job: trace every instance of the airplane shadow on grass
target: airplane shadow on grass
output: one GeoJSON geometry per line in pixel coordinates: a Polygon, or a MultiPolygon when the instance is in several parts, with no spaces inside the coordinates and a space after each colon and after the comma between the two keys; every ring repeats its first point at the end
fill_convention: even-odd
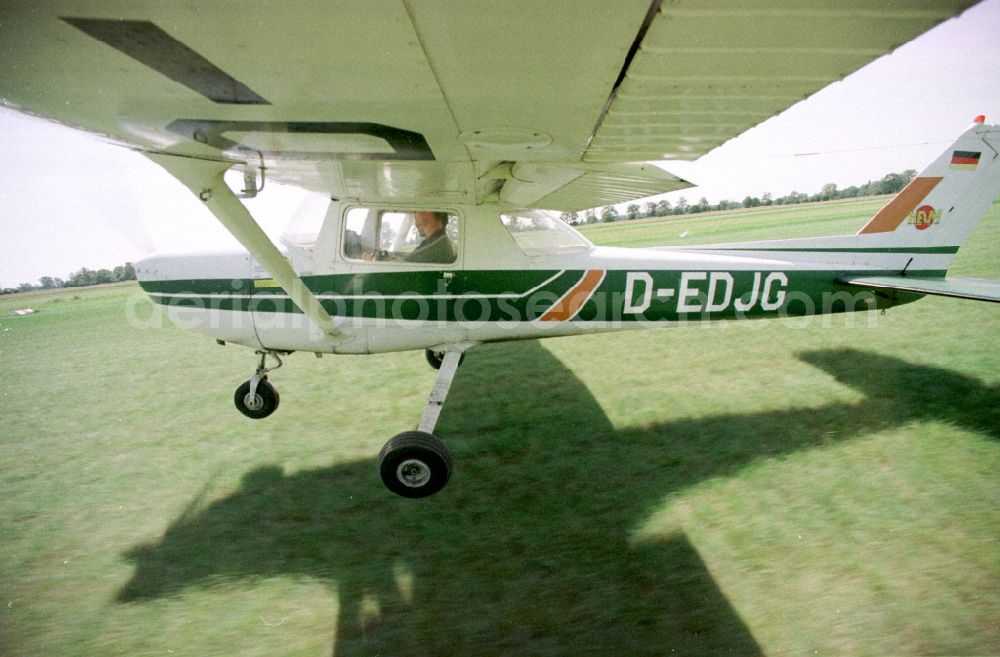
{"type": "Polygon", "coordinates": [[[125,555],[137,568],[117,598],[122,603],[141,602],[216,582],[280,576],[306,576],[330,583],[339,601],[334,654],[428,655],[564,655],[761,654],[761,649],[682,532],[658,542],[630,543],[629,537],[668,496],[707,478],[733,474],[752,461],[923,419],[945,421],[1000,438],[1000,391],[958,374],[858,351],[813,351],[799,357],[867,395],[861,402],[671,422],[663,425],[615,430],[591,393],[568,369],[537,342],[483,346],[472,353],[462,368],[437,430],[453,448],[457,471],[448,488],[432,498],[412,501],[396,497],[380,487],[372,460],[286,474],[277,467],[263,467],[246,474],[238,492],[208,504],[194,502],[155,545],[138,546],[125,555]]]}

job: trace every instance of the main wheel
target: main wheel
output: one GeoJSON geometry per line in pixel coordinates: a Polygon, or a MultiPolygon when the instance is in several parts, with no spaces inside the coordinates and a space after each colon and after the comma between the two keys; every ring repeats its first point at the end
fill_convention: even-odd
{"type": "Polygon", "coordinates": [[[261,419],[270,415],[277,409],[280,399],[277,391],[265,377],[259,381],[254,395],[250,395],[251,380],[247,380],[236,389],[234,396],[234,402],[237,409],[246,416],[253,419],[261,419]]]}
{"type": "MultiPolygon", "coordinates": [[[[444,352],[436,352],[430,349],[425,349],[425,357],[428,363],[435,369],[439,369],[443,363],[444,356],[444,352]]],[[[459,367],[464,362],[465,354],[463,351],[459,361],[459,367]]]]}
{"type": "Polygon", "coordinates": [[[419,431],[408,431],[397,435],[385,444],[378,457],[378,468],[381,479],[389,490],[403,497],[416,498],[429,496],[441,490],[447,483],[450,478],[452,467],[452,460],[450,452],[445,443],[432,434],[419,431]]]}

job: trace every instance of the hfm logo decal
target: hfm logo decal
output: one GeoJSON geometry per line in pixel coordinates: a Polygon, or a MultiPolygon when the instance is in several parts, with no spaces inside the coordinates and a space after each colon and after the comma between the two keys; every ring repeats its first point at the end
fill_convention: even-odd
{"type": "Polygon", "coordinates": [[[932,225],[940,221],[941,214],[941,210],[936,209],[929,205],[923,205],[911,212],[908,218],[908,223],[915,226],[919,230],[924,230],[928,228],[932,225]]]}

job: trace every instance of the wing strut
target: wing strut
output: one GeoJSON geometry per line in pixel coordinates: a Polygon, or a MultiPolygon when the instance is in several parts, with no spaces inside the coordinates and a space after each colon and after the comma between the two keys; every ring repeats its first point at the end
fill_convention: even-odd
{"type": "Polygon", "coordinates": [[[336,338],[342,336],[332,319],[285,258],[279,249],[274,245],[223,179],[225,172],[236,163],[229,161],[210,160],[159,153],[144,152],[147,157],[164,168],[203,201],[205,205],[223,225],[269,273],[307,317],[326,335],[336,338]]]}

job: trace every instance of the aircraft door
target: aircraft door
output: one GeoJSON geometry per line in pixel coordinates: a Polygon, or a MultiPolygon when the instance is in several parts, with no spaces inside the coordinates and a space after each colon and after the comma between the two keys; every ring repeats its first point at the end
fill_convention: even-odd
{"type": "MultiPolygon", "coordinates": [[[[336,306],[331,297],[337,292],[335,276],[338,272],[336,253],[339,245],[341,204],[322,194],[308,194],[279,239],[286,259],[302,280],[318,298],[328,313],[336,315],[336,306]]],[[[351,341],[335,340],[321,331],[295,304],[259,263],[251,261],[251,276],[253,283],[251,302],[251,313],[257,336],[264,348],[277,350],[329,352],[334,351],[335,343],[354,351],[364,351],[363,345],[352,345],[351,341]]]]}

